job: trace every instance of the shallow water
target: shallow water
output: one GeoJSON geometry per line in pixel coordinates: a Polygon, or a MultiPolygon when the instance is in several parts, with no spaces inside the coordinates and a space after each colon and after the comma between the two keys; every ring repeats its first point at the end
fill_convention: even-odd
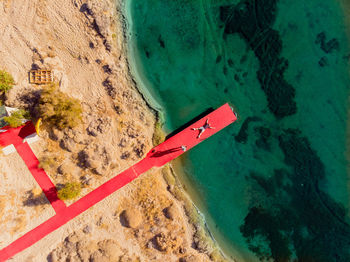
{"type": "Polygon", "coordinates": [[[130,52],[133,61],[131,65],[153,97],[153,103],[161,106],[164,111],[166,130],[174,130],[210,107],[215,108],[226,102],[234,106],[239,115],[237,122],[189,152],[183,162],[187,178],[200,199],[198,204],[210,222],[209,226],[229,254],[239,254],[248,261],[271,258],[277,261],[289,261],[296,257],[300,261],[350,261],[350,231],[348,211],[349,199],[345,149],[349,83],[348,68],[349,52],[342,10],[336,0],[279,0],[244,1],[232,0],[180,0],[164,1],[158,0],[138,1],[127,0],[131,22],[130,52]]]}

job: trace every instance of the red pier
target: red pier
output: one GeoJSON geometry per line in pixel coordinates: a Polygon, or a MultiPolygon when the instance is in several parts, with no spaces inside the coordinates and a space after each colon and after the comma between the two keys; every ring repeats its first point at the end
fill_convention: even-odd
{"type": "MultiPolygon", "coordinates": [[[[22,236],[0,251],[0,261],[4,261],[12,257],[35,243],[105,198],[114,192],[132,181],[140,175],[153,167],[160,167],[179,156],[232,123],[237,119],[229,104],[225,104],[201,119],[179,132],[151,150],[141,161],[114,177],[68,207],[57,198],[56,189],[53,194],[45,193],[56,212],[54,216],[22,236]],[[199,138],[198,137],[200,130],[193,130],[193,128],[199,128],[203,127],[205,130],[199,138]],[[211,127],[205,126],[207,119],[211,127]]],[[[37,160],[33,153],[28,148],[30,147],[20,145],[19,140],[23,145],[23,139],[16,139],[12,143],[16,147],[18,152],[24,160],[29,169],[34,166],[37,170],[37,160]]],[[[42,184],[38,181],[44,192],[48,186],[52,189],[53,184],[43,173],[35,174],[32,173],[34,177],[39,177],[45,182],[42,184]]],[[[10,136],[11,129],[5,132],[0,134],[0,145],[11,144],[10,136]]]]}

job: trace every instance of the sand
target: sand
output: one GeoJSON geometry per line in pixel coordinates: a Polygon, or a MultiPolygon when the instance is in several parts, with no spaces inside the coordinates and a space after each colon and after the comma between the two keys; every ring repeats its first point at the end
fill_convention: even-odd
{"type": "MultiPolygon", "coordinates": [[[[72,180],[86,181],[81,197],[138,160],[152,147],[152,138],[156,119],[153,112],[139,93],[130,74],[126,54],[123,17],[120,10],[122,1],[42,0],[25,1],[17,0],[2,0],[0,4],[0,30],[2,37],[0,44],[0,68],[11,73],[17,83],[7,96],[6,104],[15,107],[23,107],[33,111],[41,87],[28,84],[28,71],[33,68],[45,68],[53,71],[60,90],[81,101],[84,110],[83,123],[75,130],[57,131],[53,137],[50,128],[45,129],[45,123],[39,142],[31,146],[38,158],[49,157],[56,161],[45,169],[55,185],[72,180]],[[97,159],[106,163],[93,170],[82,166],[78,159],[79,153],[85,150],[97,159]],[[59,173],[58,168],[67,163],[75,167],[69,175],[59,173]],[[73,143],[68,149],[62,149],[62,142],[73,143]]],[[[168,167],[164,170],[154,168],[132,183],[110,196],[24,251],[16,255],[12,261],[67,261],[114,261],[118,259],[125,261],[180,261],[206,261],[213,260],[220,261],[221,256],[211,241],[203,242],[199,235],[206,235],[196,218],[193,205],[183,192],[180,185],[168,167]],[[137,228],[128,228],[121,222],[120,215],[124,210],[135,210],[142,214],[142,219],[137,228]],[[174,206],[176,219],[169,219],[162,210],[174,206]]],[[[54,211],[42,196],[39,188],[17,153],[8,156],[0,155],[0,177],[3,184],[0,191],[0,226],[5,228],[0,235],[0,248],[5,246],[52,215],[54,211]]]]}

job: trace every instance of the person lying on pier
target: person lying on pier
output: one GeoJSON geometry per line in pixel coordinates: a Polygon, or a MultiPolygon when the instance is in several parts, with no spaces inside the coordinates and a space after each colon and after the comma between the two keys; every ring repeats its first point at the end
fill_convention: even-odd
{"type": "Polygon", "coordinates": [[[201,138],[200,137],[203,133],[205,130],[209,128],[210,129],[215,129],[215,127],[210,126],[209,122],[208,124],[209,119],[208,117],[204,125],[198,128],[192,128],[192,130],[200,130],[200,132],[198,136],[197,137],[197,138],[201,138]]]}

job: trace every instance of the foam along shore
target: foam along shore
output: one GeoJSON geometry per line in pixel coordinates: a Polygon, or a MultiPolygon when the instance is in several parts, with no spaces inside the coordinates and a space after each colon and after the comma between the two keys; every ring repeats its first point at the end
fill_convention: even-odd
{"type": "MultiPolygon", "coordinates": [[[[183,168],[183,161],[187,161],[185,156],[173,161],[171,167],[172,173],[173,173],[179,187],[181,188],[180,192],[175,192],[175,195],[180,195],[179,198],[183,198],[186,203],[187,201],[186,209],[191,222],[194,224],[198,225],[198,237],[204,244],[207,243],[215,248],[220,255],[231,261],[254,261],[254,258],[249,254],[242,254],[238,248],[233,248],[232,243],[229,242],[217,228],[217,227],[209,212],[207,212],[205,204],[194,188],[195,185],[189,180],[188,175],[183,168]]],[[[170,182],[169,185],[173,185],[170,182]]]]}
{"type": "Polygon", "coordinates": [[[124,25],[126,46],[127,50],[126,55],[129,66],[131,76],[134,80],[135,84],[145,100],[151,108],[155,110],[158,114],[159,120],[162,124],[165,120],[164,115],[165,114],[164,109],[161,104],[161,100],[156,94],[151,91],[153,90],[146,87],[152,85],[148,80],[143,71],[139,57],[136,39],[131,32],[133,27],[132,17],[131,10],[130,6],[131,2],[130,0],[124,0],[122,10],[124,17],[124,25]]]}

